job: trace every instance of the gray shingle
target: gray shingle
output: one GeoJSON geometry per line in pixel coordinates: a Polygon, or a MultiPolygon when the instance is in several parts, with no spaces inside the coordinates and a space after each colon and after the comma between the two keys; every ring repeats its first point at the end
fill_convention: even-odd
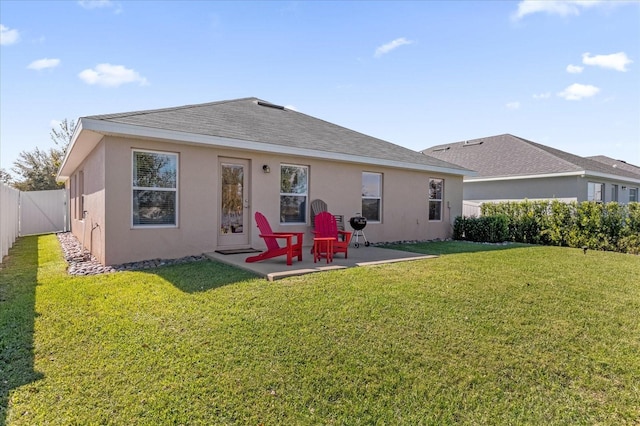
{"type": "Polygon", "coordinates": [[[621,160],[617,160],[603,155],[598,156],[586,157],[587,159],[600,162],[610,166],[609,170],[613,168],[624,170],[635,174],[640,179],[640,167],[626,162],[621,160]]]}
{"type": "Polygon", "coordinates": [[[421,151],[426,154],[457,165],[477,171],[479,177],[507,177],[585,171],[605,173],[638,179],[638,175],[620,168],[613,168],[601,162],[575,155],[508,134],[501,135],[435,146],[421,151]]]}
{"type": "Polygon", "coordinates": [[[271,107],[263,105],[270,103],[254,98],[240,99],[161,109],[91,116],[86,118],[98,120],[194,134],[227,138],[342,154],[346,154],[422,165],[460,170],[462,175],[466,170],[464,168],[430,156],[309,116],[299,112],[281,107],[271,107]]]}

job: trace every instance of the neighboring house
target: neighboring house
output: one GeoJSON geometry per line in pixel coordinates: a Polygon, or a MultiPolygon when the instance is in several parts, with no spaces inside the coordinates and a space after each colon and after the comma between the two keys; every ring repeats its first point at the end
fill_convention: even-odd
{"type": "Polygon", "coordinates": [[[575,155],[508,134],[435,146],[424,150],[423,153],[460,166],[477,171],[477,175],[464,178],[464,203],[476,203],[518,200],[557,199],[563,201],[588,201],[607,202],[614,201],[622,203],[638,201],[638,192],[640,185],[640,168],[623,162],[603,157],[586,158],[575,155]]]}
{"type": "Polygon", "coordinates": [[[330,212],[349,218],[361,212],[368,220],[365,233],[372,242],[450,237],[452,220],[462,212],[462,178],[469,170],[256,98],[234,100],[153,110],[81,117],[58,175],[69,192],[72,233],[103,263],[107,265],[154,258],[174,258],[227,248],[265,248],[252,216],[257,210],[265,214],[275,231],[305,232],[305,245],[311,245],[310,204],[315,199],[324,199],[330,212]]]}
{"type": "Polygon", "coordinates": [[[627,171],[632,173],[639,177],[640,177],[640,167],[626,162],[622,160],[618,160],[602,155],[596,156],[586,157],[587,159],[597,161],[611,167],[615,169],[619,169],[627,171]]]}

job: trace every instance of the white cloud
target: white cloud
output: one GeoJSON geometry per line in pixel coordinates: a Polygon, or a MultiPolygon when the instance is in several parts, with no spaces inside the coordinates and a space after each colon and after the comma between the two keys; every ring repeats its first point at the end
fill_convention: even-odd
{"type": "Polygon", "coordinates": [[[520,108],[520,102],[516,101],[514,101],[506,104],[506,108],[512,110],[516,110],[520,108]]]}
{"type": "Polygon", "coordinates": [[[114,4],[110,1],[112,0],[79,0],[78,3],[81,6],[86,9],[94,9],[108,7],[112,7],[114,4]]]}
{"type": "Polygon", "coordinates": [[[402,38],[398,38],[377,48],[374,54],[374,57],[378,58],[387,53],[403,45],[408,45],[414,42],[403,37],[402,38]]]}
{"type": "Polygon", "coordinates": [[[572,15],[576,16],[580,14],[582,10],[594,7],[614,7],[626,3],[621,1],[587,0],[523,0],[518,5],[517,11],[512,15],[512,19],[517,20],[521,19],[527,15],[538,13],[545,13],[553,15],[566,16],[572,15]]]}
{"type": "Polygon", "coordinates": [[[561,92],[557,95],[567,100],[580,100],[584,98],[591,97],[597,94],[600,90],[599,88],[591,85],[586,85],[575,83],[566,88],[561,92]]]}
{"type": "Polygon", "coordinates": [[[20,39],[19,32],[15,29],[11,29],[5,26],[0,24],[0,45],[8,45],[16,43],[20,39]]]}
{"type": "Polygon", "coordinates": [[[584,67],[579,66],[570,64],[566,67],[566,71],[569,73],[571,73],[575,74],[580,73],[583,71],[584,67]]]}
{"type": "Polygon", "coordinates": [[[606,55],[599,55],[591,56],[591,54],[587,52],[582,55],[583,63],[587,65],[600,66],[600,67],[612,69],[623,72],[626,72],[627,70],[626,66],[634,62],[628,58],[625,52],[620,52],[612,54],[606,55]]]}
{"type": "Polygon", "coordinates": [[[53,129],[58,129],[62,122],[58,120],[54,119],[50,120],[50,127],[53,129]]]}
{"type": "Polygon", "coordinates": [[[114,13],[119,15],[122,11],[122,7],[120,3],[115,3],[110,0],[78,0],[78,4],[82,7],[89,10],[91,9],[110,8],[115,8],[114,13]]]}
{"type": "Polygon", "coordinates": [[[34,61],[27,66],[28,69],[40,70],[49,68],[53,68],[57,67],[60,63],[60,59],[53,59],[43,58],[45,59],[41,59],[34,61]]]}
{"type": "Polygon", "coordinates": [[[551,97],[551,93],[549,92],[544,92],[546,93],[534,94],[531,96],[535,99],[547,99],[551,97]]]}
{"type": "Polygon", "coordinates": [[[298,110],[295,106],[291,105],[286,105],[285,108],[289,110],[292,110],[298,112],[298,110]]]}
{"type": "Polygon", "coordinates": [[[104,64],[99,64],[93,69],[87,69],[82,71],[78,76],[87,84],[94,85],[94,84],[106,87],[117,87],[123,84],[136,82],[142,85],[148,85],[148,81],[137,72],[131,69],[128,69],[121,65],[113,65],[106,63],[104,64]]]}

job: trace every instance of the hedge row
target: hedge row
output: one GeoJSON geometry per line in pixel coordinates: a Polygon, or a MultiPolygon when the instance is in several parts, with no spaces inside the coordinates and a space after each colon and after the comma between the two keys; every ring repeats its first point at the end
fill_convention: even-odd
{"type": "Polygon", "coordinates": [[[497,242],[506,241],[574,247],[586,247],[597,250],[617,251],[627,253],[640,254],[640,203],[631,203],[627,205],[621,205],[617,203],[574,202],[568,203],[553,201],[533,201],[490,203],[483,204],[481,208],[482,216],[478,218],[456,218],[454,225],[454,238],[475,241],[497,242]]]}

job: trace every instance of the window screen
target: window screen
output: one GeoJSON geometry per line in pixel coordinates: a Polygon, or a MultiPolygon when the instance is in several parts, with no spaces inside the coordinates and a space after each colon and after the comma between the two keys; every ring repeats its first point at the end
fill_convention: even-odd
{"type": "Polygon", "coordinates": [[[429,220],[436,221],[442,220],[442,207],[444,179],[437,179],[429,178],[429,220]]]}
{"type": "Polygon", "coordinates": [[[280,170],[281,179],[280,198],[280,223],[306,223],[306,212],[308,193],[308,166],[290,165],[282,164],[280,170]]]}
{"type": "Polygon", "coordinates": [[[177,178],[178,154],[144,151],[133,151],[133,202],[132,217],[134,226],[161,225],[177,226],[177,178]]]}

